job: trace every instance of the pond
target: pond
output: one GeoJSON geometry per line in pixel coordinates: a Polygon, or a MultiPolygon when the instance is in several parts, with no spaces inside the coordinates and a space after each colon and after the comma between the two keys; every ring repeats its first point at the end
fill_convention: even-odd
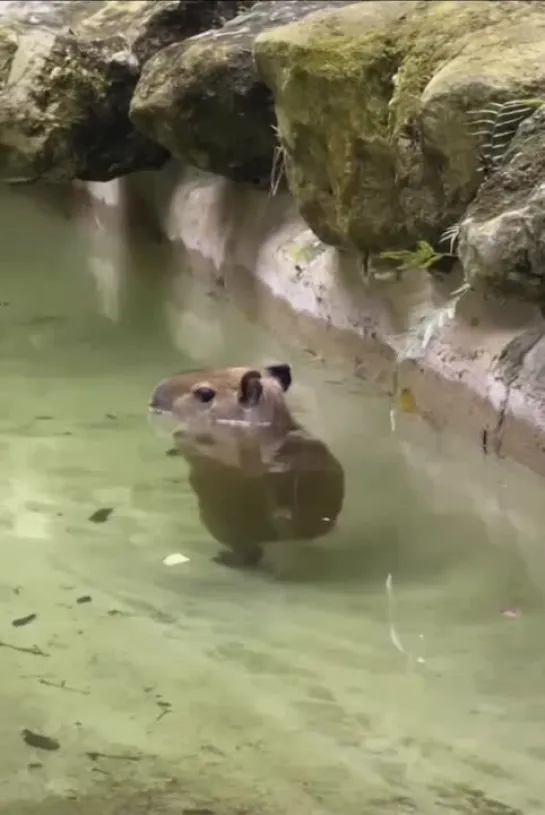
{"type": "Polygon", "coordinates": [[[437,433],[415,416],[403,416],[392,433],[387,405],[345,366],[308,355],[292,337],[269,331],[239,310],[227,291],[190,277],[166,275],[172,259],[163,245],[116,241],[30,196],[4,190],[0,199],[2,223],[0,309],[0,446],[1,605],[0,814],[137,813],[204,815],[374,815],[380,813],[461,813],[465,815],[538,815],[545,799],[545,711],[543,487],[529,472],[483,455],[478,447],[437,433]],[[259,570],[230,570],[212,561],[219,547],[201,526],[183,460],[164,455],[169,445],[146,420],[146,403],[152,387],[166,374],[201,366],[260,364],[267,360],[290,362],[295,377],[291,402],[298,417],[328,444],[345,466],[347,495],[337,530],[319,542],[271,545],[259,570]],[[169,567],[163,559],[180,552],[189,560],[169,567]]]}

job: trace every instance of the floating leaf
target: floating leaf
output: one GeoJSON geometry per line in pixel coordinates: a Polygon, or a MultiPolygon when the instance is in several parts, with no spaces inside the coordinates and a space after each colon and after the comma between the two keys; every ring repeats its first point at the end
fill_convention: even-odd
{"type": "Polygon", "coordinates": [[[415,414],[418,412],[415,398],[411,390],[407,387],[400,388],[397,398],[397,402],[400,409],[406,413],[415,414]]]}
{"type": "Polygon", "coordinates": [[[189,562],[189,558],[180,553],[173,553],[163,558],[163,564],[167,566],[172,566],[181,564],[189,562]]]}

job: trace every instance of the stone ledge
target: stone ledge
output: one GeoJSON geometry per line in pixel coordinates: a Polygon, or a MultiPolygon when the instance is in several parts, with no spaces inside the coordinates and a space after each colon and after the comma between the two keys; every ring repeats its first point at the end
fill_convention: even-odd
{"type": "MultiPolygon", "coordinates": [[[[458,287],[457,279],[447,288],[417,270],[399,282],[364,283],[358,256],[338,251],[320,242],[301,219],[289,194],[280,193],[273,197],[262,191],[191,169],[179,170],[175,180],[171,164],[164,171],[134,176],[119,183],[130,185],[130,195],[137,195],[155,213],[166,237],[190,253],[201,274],[210,274],[231,291],[244,308],[258,311],[260,320],[271,327],[288,326],[297,344],[312,348],[314,354],[353,358],[356,373],[382,394],[392,395],[396,350],[411,334],[411,327],[423,313],[430,313],[448,302],[449,291],[458,287]]],[[[418,359],[403,361],[398,369],[399,385],[412,389],[418,413],[437,427],[450,427],[472,438],[486,452],[508,456],[545,476],[545,392],[540,385],[540,371],[531,351],[539,356],[541,328],[545,334],[545,324],[532,304],[512,303],[505,305],[471,292],[462,302],[455,320],[438,332],[418,359]],[[514,366],[507,365],[510,347],[523,343],[525,335],[534,336],[514,366]]],[[[107,206],[115,205],[111,185],[89,184],[85,189],[107,206]]]]}

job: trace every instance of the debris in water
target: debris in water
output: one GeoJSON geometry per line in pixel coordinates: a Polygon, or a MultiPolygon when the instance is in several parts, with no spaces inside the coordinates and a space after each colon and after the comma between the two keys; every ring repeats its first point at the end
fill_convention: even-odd
{"type": "Polygon", "coordinates": [[[15,627],[19,627],[24,626],[32,622],[37,619],[37,614],[32,613],[24,617],[17,618],[12,621],[12,625],[15,627]]]}
{"type": "Polygon", "coordinates": [[[97,751],[88,751],[84,754],[92,761],[96,761],[100,759],[120,760],[125,761],[132,761],[136,762],[141,760],[141,756],[137,755],[125,754],[110,754],[104,753],[97,751]]]}
{"type": "Polygon", "coordinates": [[[157,722],[161,720],[165,716],[172,712],[172,707],[171,703],[163,700],[158,700],[156,703],[159,708],[161,708],[160,713],[156,717],[157,722]]]}
{"type": "Polygon", "coordinates": [[[97,510],[87,519],[90,521],[96,523],[102,523],[106,522],[114,510],[114,507],[105,507],[97,510]]]}
{"type": "Polygon", "coordinates": [[[501,615],[509,619],[518,619],[521,615],[521,610],[516,607],[507,607],[500,610],[501,615]]]}
{"type": "Polygon", "coordinates": [[[172,566],[189,562],[189,558],[180,553],[174,553],[167,556],[163,559],[163,564],[167,566],[172,566]]]}
{"type": "Polygon", "coordinates": [[[89,595],[84,595],[77,598],[76,601],[77,604],[84,604],[92,602],[92,597],[89,595]]]}
{"type": "Polygon", "coordinates": [[[24,742],[28,745],[35,748],[43,750],[54,751],[60,749],[60,743],[56,739],[36,733],[28,729],[24,729],[21,731],[24,742]]]}
{"type": "Polygon", "coordinates": [[[38,681],[42,685],[67,691],[84,695],[89,695],[90,692],[87,690],[83,690],[67,685],[65,679],[60,682],[55,682],[48,680],[44,678],[40,678],[38,681]]]}
{"type": "Polygon", "coordinates": [[[50,655],[35,645],[30,647],[15,646],[15,645],[0,640],[0,648],[4,648],[27,654],[44,657],[49,657],[50,655]]]}
{"type": "MultiPolygon", "coordinates": [[[[392,576],[390,572],[386,580],[386,590],[388,602],[389,630],[389,636],[391,641],[395,648],[410,659],[414,659],[414,655],[405,650],[396,631],[395,624],[395,600],[393,590],[392,576]]],[[[418,656],[415,661],[419,664],[425,664],[425,660],[422,656],[418,656]]],[[[424,639],[423,634],[419,634],[419,638],[423,645],[424,639]]]]}
{"type": "Polygon", "coordinates": [[[394,407],[393,406],[390,410],[390,421],[391,431],[395,433],[396,427],[396,412],[394,407]]]}

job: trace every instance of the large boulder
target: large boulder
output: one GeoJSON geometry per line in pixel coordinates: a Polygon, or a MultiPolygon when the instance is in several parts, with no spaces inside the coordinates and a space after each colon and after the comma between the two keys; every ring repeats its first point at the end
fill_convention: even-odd
{"type": "Polygon", "coordinates": [[[253,58],[254,42],[259,33],[301,18],[318,9],[349,4],[342,2],[268,0],[254,4],[252,8],[217,30],[211,30],[163,49],[146,64],[132,100],[130,116],[136,127],[143,133],[165,147],[174,155],[201,169],[215,172],[237,180],[269,184],[276,142],[272,94],[257,74],[253,58]]]}
{"type": "Polygon", "coordinates": [[[8,8],[0,23],[0,180],[29,181],[41,178],[52,180],[75,179],[105,181],[134,171],[159,168],[169,157],[168,150],[135,129],[129,118],[130,102],[144,62],[160,48],[213,25],[220,25],[236,13],[242,5],[234,0],[196,0],[181,2],[170,0],[134,0],[130,2],[86,2],[74,1],[47,5],[23,3],[8,8]]]}
{"type": "Polygon", "coordinates": [[[478,140],[472,127],[473,113],[486,106],[488,100],[534,94],[545,85],[545,3],[491,2],[484,0],[462,0],[455,2],[396,0],[387,3],[370,0],[333,11],[316,13],[299,22],[265,32],[256,39],[254,51],[258,71],[273,92],[288,181],[303,216],[319,237],[335,245],[355,247],[367,254],[438,237],[445,228],[458,221],[480,185],[478,140]]]}
{"type": "Polygon", "coordinates": [[[482,185],[461,223],[458,252],[468,280],[474,288],[483,288],[533,301],[545,306],[545,98],[544,104],[518,126],[518,131],[505,154],[491,175],[482,185]]]}
{"type": "Polygon", "coordinates": [[[22,32],[4,27],[0,31],[0,179],[19,182],[39,179],[64,180],[77,178],[85,180],[107,180],[134,170],[161,166],[169,158],[166,151],[134,130],[127,116],[131,96],[138,77],[138,69],[122,35],[83,42],[72,33],[48,31],[40,28],[22,32]]]}

